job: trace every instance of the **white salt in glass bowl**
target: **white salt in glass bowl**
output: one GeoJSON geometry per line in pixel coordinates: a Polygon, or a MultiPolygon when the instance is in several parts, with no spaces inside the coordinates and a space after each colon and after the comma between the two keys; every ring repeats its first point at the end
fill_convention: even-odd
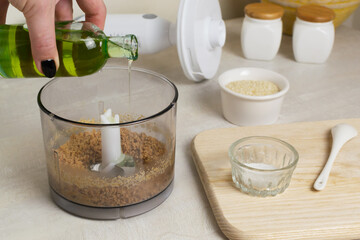
{"type": "Polygon", "coordinates": [[[289,186],[291,179],[299,158],[299,154],[293,146],[286,142],[279,139],[266,136],[250,136],[238,140],[231,145],[228,152],[232,168],[232,178],[235,186],[241,190],[241,191],[250,195],[263,197],[270,196],[274,196],[285,191],[285,189],[289,186]]]}
{"type": "Polygon", "coordinates": [[[249,125],[266,125],[274,123],[277,120],[280,113],[283,100],[285,95],[289,89],[289,83],[286,77],[276,72],[260,68],[236,68],[227,71],[221,74],[218,79],[221,90],[221,96],[223,115],[231,123],[242,126],[249,125]],[[253,96],[241,94],[233,91],[226,87],[228,83],[241,80],[271,81],[279,87],[280,91],[274,94],[262,96],[253,96]]]}

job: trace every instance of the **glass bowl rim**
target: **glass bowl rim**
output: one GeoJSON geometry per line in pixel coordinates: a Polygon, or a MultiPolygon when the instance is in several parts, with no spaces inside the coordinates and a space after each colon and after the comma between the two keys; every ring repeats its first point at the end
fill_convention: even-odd
{"type": "Polygon", "coordinates": [[[239,139],[231,144],[230,148],[229,146],[228,154],[230,158],[230,162],[237,167],[242,167],[250,170],[262,172],[272,172],[283,171],[291,168],[297,165],[299,159],[299,155],[296,149],[290,144],[280,139],[272,137],[266,136],[248,136],[250,137],[246,137],[239,139]],[[236,146],[240,143],[244,142],[248,140],[252,140],[253,139],[263,139],[276,142],[279,143],[284,146],[291,151],[294,155],[294,160],[288,165],[284,167],[275,169],[262,169],[251,167],[247,165],[241,163],[237,160],[233,154],[235,147],[236,146]]]}
{"type": "MultiPolygon", "coordinates": [[[[42,111],[50,117],[57,120],[69,123],[76,125],[80,125],[86,127],[92,127],[125,126],[134,125],[148,121],[156,118],[166,113],[176,105],[178,98],[178,90],[175,84],[171,82],[168,78],[163,75],[153,71],[147,69],[141,68],[132,67],[131,70],[151,75],[156,77],[160,79],[168,84],[173,88],[174,92],[174,97],[171,101],[169,105],[168,105],[161,111],[144,118],[137,120],[126,122],[109,124],[93,123],[86,123],[67,119],[53,113],[46,108],[43,104],[41,100],[41,95],[45,88],[57,81],[63,77],[56,77],[52,79],[43,86],[39,91],[37,97],[37,102],[40,109],[42,111]]],[[[104,67],[101,71],[109,69],[113,69],[128,70],[128,67],[122,66],[110,66],[104,67]]],[[[82,77],[87,77],[86,75],[82,77]]]]}

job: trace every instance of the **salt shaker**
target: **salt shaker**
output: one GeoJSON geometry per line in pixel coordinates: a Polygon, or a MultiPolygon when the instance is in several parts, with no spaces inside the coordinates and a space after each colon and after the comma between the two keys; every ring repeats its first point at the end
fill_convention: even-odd
{"type": "Polygon", "coordinates": [[[331,52],[333,46],[335,33],[333,22],[335,15],[334,11],[326,7],[318,5],[308,4],[310,5],[303,5],[297,9],[296,18],[294,25],[292,42],[294,55],[296,61],[306,63],[324,63],[328,58],[331,52]]]}
{"type": "Polygon", "coordinates": [[[284,12],[283,8],[277,5],[269,3],[252,3],[245,6],[245,16],[242,27],[241,34],[241,44],[243,52],[245,58],[256,60],[270,60],[274,58],[279,50],[282,34],[282,23],[281,18],[284,12]]]}

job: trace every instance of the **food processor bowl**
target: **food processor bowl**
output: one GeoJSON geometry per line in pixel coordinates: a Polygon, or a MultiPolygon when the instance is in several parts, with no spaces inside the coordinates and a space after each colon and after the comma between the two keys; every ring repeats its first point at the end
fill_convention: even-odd
{"type": "Polygon", "coordinates": [[[134,68],[130,70],[125,67],[105,67],[98,73],[83,77],[56,78],[47,83],[40,91],[38,95],[38,104],[40,108],[43,137],[45,149],[50,192],[55,203],[65,210],[73,214],[88,218],[99,219],[110,219],[125,218],[141,214],[150,210],[162,203],[170,194],[173,186],[176,130],[176,105],[178,97],[177,87],[164,76],[147,70],[134,68]],[[109,113],[110,108],[117,121],[105,124],[100,120],[105,113],[109,113]]]}

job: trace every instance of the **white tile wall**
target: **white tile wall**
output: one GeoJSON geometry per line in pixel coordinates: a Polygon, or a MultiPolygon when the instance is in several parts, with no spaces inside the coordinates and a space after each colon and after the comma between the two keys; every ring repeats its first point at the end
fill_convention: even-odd
{"type": "Polygon", "coordinates": [[[357,9],[343,24],[347,26],[352,27],[358,30],[360,30],[360,8],[357,8],[357,9]]]}
{"type": "MultiPolygon", "coordinates": [[[[152,1],[144,0],[135,0],[131,1],[125,0],[104,0],[107,7],[107,13],[153,13],[158,15],[175,23],[177,15],[178,7],[180,0],[150,0],[152,1]]],[[[219,0],[222,10],[223,18],[226,19],[243,16],[243,10],[245,5],[251,2],[257,1],[259,0],[219,0]]],[[[25,21],[23,15],[17,10],[10,5],[7,17],[7,24],[22,23],[25,21]]],[[[84,14],[82,12],[74,1],[74,17],[84,14]]]]}
{"type": "MultiPolygon", "coordinates": [[[[135,0],[131,1],[125,0],[104,0],[107,7],[108,13],[153,13],[158,15],[175,23],[177,14],[178,7],[180,0],[154,0],[150,1],[146,0],[135,0]]],[[[219,0],[222,10],[223,18],[226,19],[243,16],[243,10],[245,5],[251,2],[255,2],[259,0],[219,0]]],[[[15,23],[22,23],[25,21],[23,15],[19,11],[14,8],[10,6],[8,11],[7,22],[8,24],[15,23]]],[[[360,30],[360,8],[358,8],[353,15],[348,18],[344,23],[346,25],[360,30]]],[[[78,16],[83,14],[75,2],[74,4],[74,17],[78,16]]]]}

